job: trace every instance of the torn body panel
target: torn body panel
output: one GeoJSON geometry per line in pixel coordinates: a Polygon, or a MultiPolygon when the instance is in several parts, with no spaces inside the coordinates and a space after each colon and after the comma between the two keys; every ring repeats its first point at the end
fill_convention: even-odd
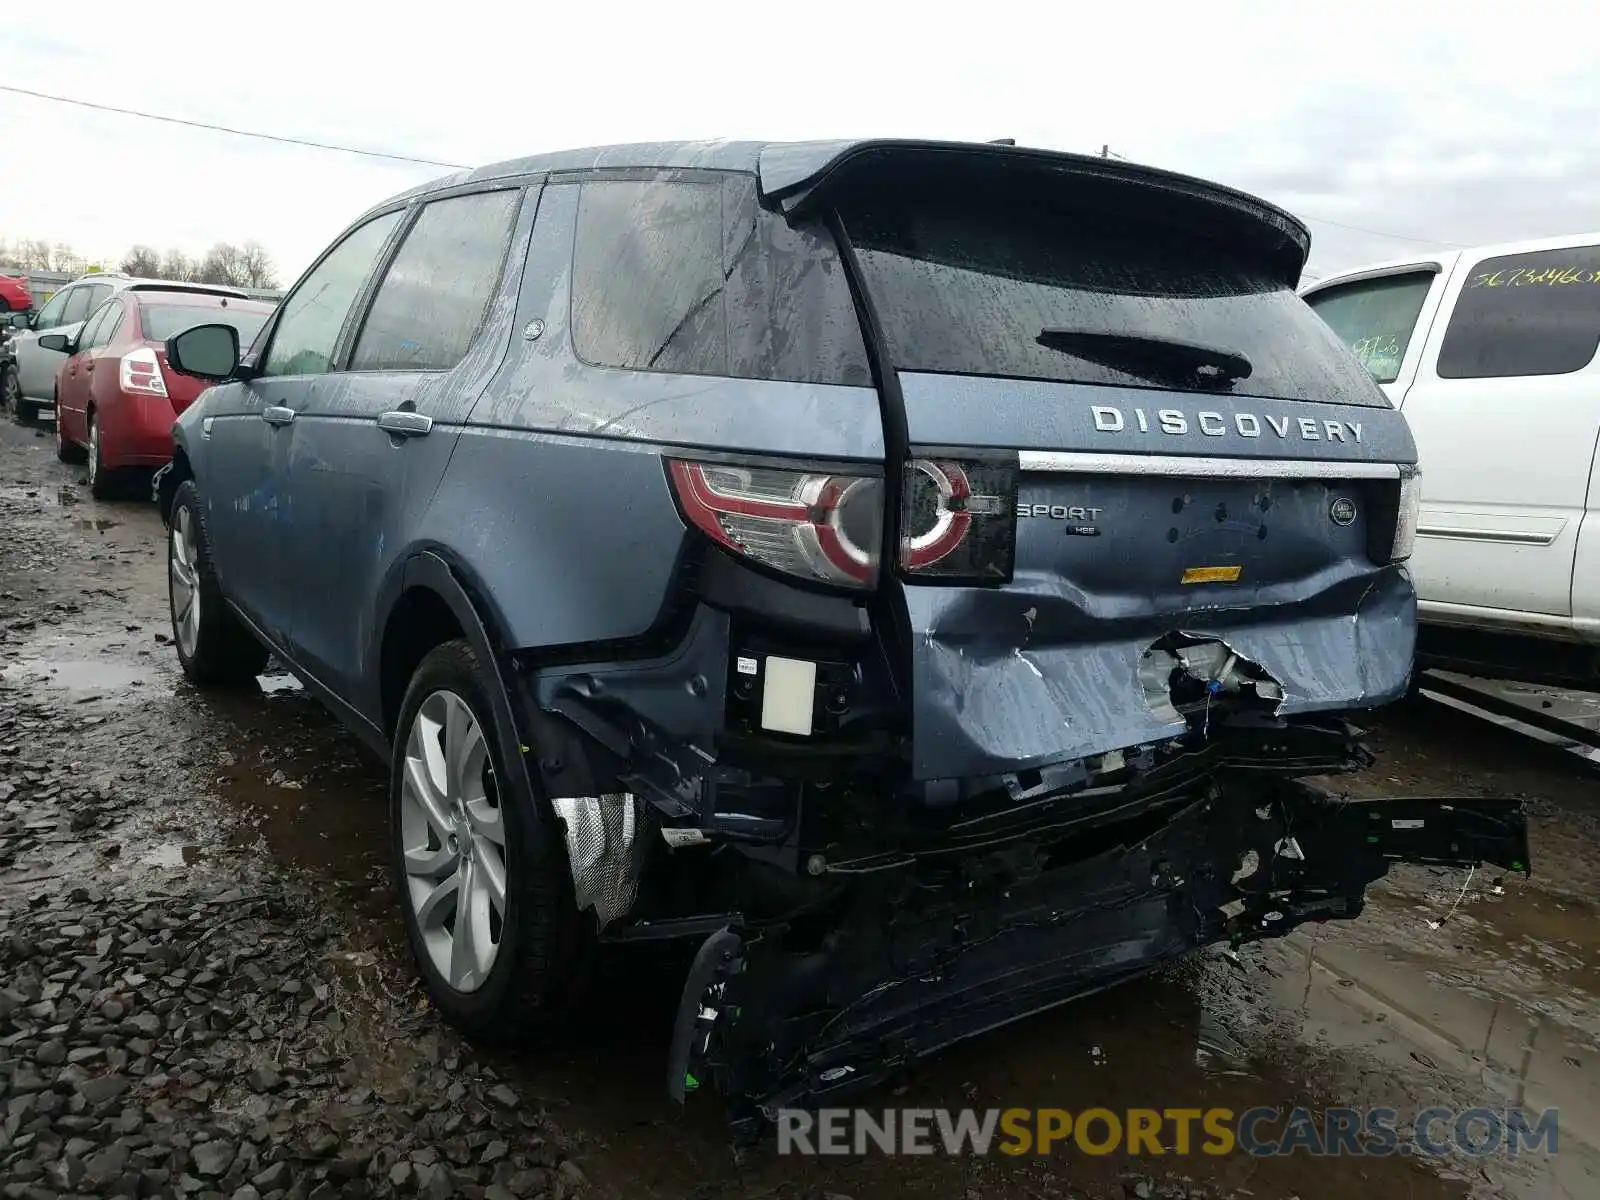
{"type": "MultiPolygon", "coordinates": [[[[1070,642],[1051,631],[1081,628],[1091,621],[1077,597],[1063,596],[1055,581],[1044,580],[1036,593],[908,588],[907,601],[913,632],[914,773],[921,780],[1014,772],[1172,738],[1185,732],[1186,722],[1170,699],[1170,688],[1152,684],[1151,659],[1157,640],[1169,631],[1154,622],[1129,618],[1130,636],[1070,642]]],[[[1199,641],[1219,643],[1264,672],[1282,693],[1268,708],[1280,716],[1375,707],[1403,696],[1409,678],[1415,635],[1413,587],[1397,567],[1356,581],[1360,588],[1351,604],[1335,604],[1325,592],[1291,615],[1232,607],[1184,615],[1172,630],[1199,641]]],[[[1231,694],[1216,697],[1219,719],[1231,694]]]]}

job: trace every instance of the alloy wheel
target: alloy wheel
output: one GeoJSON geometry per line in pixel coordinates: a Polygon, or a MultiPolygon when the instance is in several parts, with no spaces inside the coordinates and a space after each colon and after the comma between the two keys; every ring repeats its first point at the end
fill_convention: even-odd
{"type": "Polygon", "coordinates": [[[198,574],[197,529],[194,515],[188,505],[180,505],[175,513],[169,544],[170,601],[175,632],[184,655],[193,659],[198,646],[201,614],[201,597],[198,574]]]}
{"type": "Polygon", "coordinates": [[[486,736],[467,703],[451,690],[430,693],[415,713],[408,735],[400,799],[400,839],[407,898],[432,966],[452,989],[466,993],[481,988],[497,959],[504,931],[507,897],[507,862],[505,828],[486,736]]]}

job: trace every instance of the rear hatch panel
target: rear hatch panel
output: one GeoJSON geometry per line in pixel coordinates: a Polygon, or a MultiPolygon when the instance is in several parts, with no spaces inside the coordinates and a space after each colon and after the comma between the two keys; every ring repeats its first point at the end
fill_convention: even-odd
{"type": "Polygon", "coordinates": [[[1276,211],[1188,181],[1028,156],[887,147],[846,157],[808,177],[805,201],[834,204],[872,311],[884,367],[889,461],[1007,459],[1018,464],[1014,568],[1009,579],[953,581],[902,569],[895,575],[905,612],[904,693],[913,698],[912,773],[918,781],[1000,775],[1165,740],[1239,705],[1269,716],[1371,707],[1402,695],[1411,670],[1415,600],[1408,576],[1389,560],[1402,470],[1417,459],[1408,428],[1348,352],[1293,292],[1305,248],[1276,211]]]}

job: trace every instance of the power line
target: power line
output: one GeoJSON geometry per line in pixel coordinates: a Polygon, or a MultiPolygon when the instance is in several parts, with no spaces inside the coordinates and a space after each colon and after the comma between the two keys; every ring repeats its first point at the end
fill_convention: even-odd
{"type": "Polygon", "coordinates": [[[399,154],[364,149],[287,136],[240,129],[215,124],[97,103],[75,98],[45,93],[0,83],[0,91],[21,95],[41,100],[198,129],[290,145],[346,153],[367,157],[454,170],[467,169],[464,165],[399,154]]]}

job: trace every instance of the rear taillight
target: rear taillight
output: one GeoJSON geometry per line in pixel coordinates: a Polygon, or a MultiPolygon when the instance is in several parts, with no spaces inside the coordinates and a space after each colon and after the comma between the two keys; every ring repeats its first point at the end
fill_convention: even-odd
{"type": "Polygon", "coordinates": [[[119,367],[119,383],[123,392],[156,396],[165,398],[168,394],[159,361],[154,350],[147,347],[142,347],[133,350],[121,357],[119,367]]]}
{"type": "Polygon", "coordinates": [[[775,570],[806,579],[849,588],[870,588],[877,582],[882,536],[884,482],[873,476],[669,460],[669,470],[678,501],[687,520],[725,548],[775,570]]]}
{"type": "Polygon", "coordinates": [[[910,461],[905,475],[899,553],[899,566],[909,577],[943,581],[1006,582],[1012,577],[1015,546],[1017,471],[1015,464],[918,459],[910,461]]]}
{"type": "Polygon", "coordinates": [[[1397,520],[1389,558],[1392,563],[1406,561],[1412,554],[1420,515],[1421,489],[1420,471],[1414,466],[1404,466],[1400,467],[1401,475],[1399,487],[1397,520]]]}

